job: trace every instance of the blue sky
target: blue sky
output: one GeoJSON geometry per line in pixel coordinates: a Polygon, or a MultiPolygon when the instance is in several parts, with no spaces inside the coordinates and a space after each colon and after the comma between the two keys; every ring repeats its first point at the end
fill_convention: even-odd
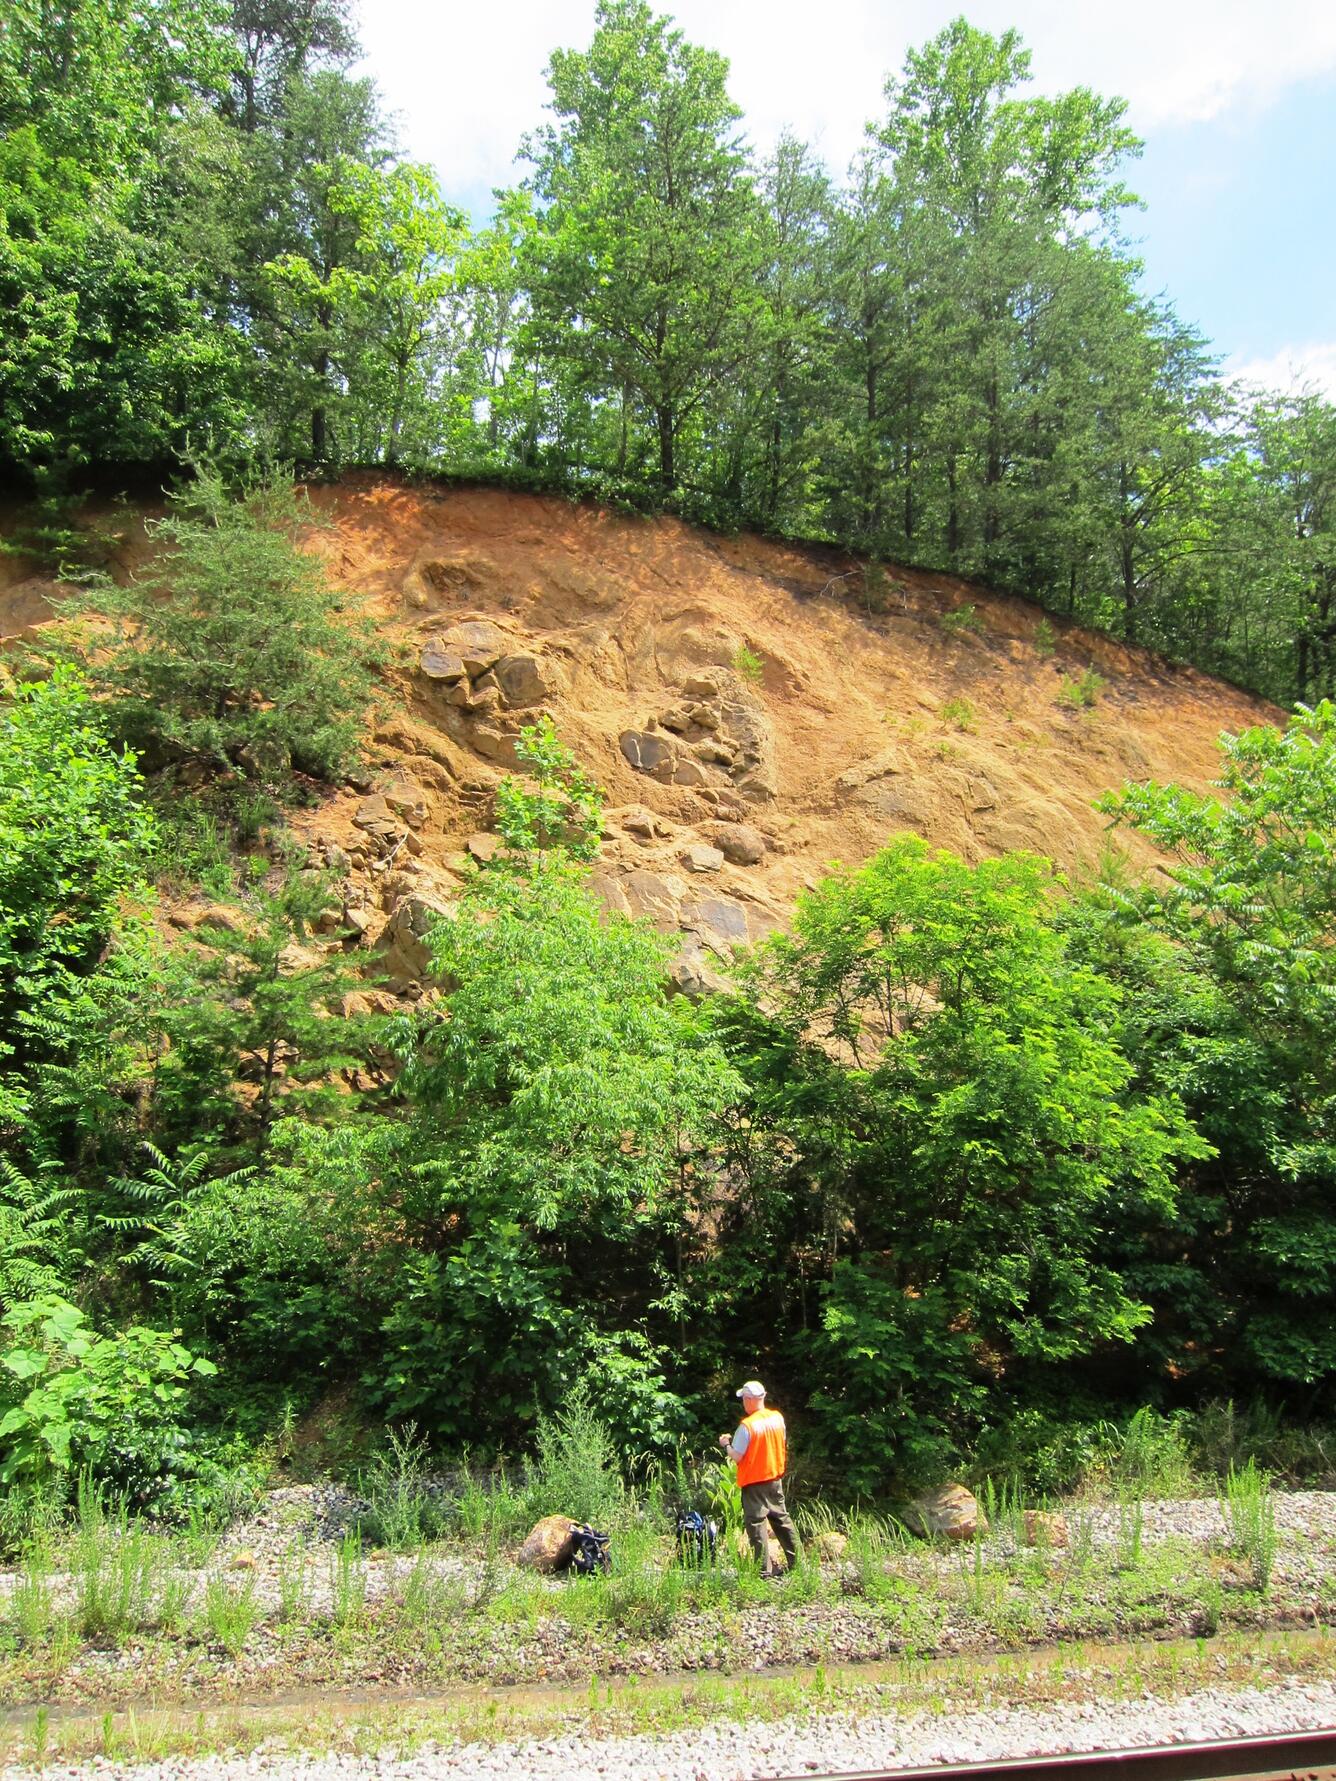
{"type": "Polygon", "coordinates": [[[1161,125],[1148,133],[1145,156],[1131,172],[1131,183],[1148,204],[1133,226],[1143,236],[1148,284],[1169,294],[1183,318],[1197,323],[1238,367],[1261,369],[1271,382],[1285,378],[1288,361],[1307,363],[1336,397],[1336,78],[1331,74],[1299,83],[1266,107],[1241,106],[1204,122],[1161,125]]]}
{"type": "MultiPolygon", "coordinates": [[[[1002,0],[979,0],[962,8],[973,23],[993,31],[1016,25],[1032,52],[1036,90],[1054,91],[1080,84],[1129,99],[1129,121],[1148,144],[1128,181],[1148,202],[1130,226],[1142,240],[1148,283],[1209,336],[1231,372],[1274,383],[1311,378],[1336,399],[1336,4],[1329,0],[1002,0]]],[[[501,0],[466,10],[435,0],[363,0],[364,69],[375,77],[397,118],[405,151],[434,165],[449,198],[485,215],[490,189],[517,177],[512,159],[521,133],[539,120],[548,93],[542,74],[553,47],[588,42],[594,0],[501,0]]],[[[691,39],[722,51],[732,62],[731,86],[757,147],[766,148],[786,125],[814,144],[834,170],[843,170],[859,142],[863,123],[880,111],[883,76],[963,7],[930,0],[680,0],[669,9],[691,39]]]]}

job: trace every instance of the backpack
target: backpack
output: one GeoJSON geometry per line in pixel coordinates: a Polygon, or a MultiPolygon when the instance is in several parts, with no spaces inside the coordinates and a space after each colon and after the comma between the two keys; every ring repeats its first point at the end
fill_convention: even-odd
{"type": "Polygon", "coordinates": [[[707,1519],[699,1510],[679,1510],[676,1519],[676,1536],[679,1562],[700,1568],[713,1562],[716,1553],[719,1531],[717,1522],[713,1519],[707,1519]]]}
{"type": "Polygon", "coordinates": [[[587,1523],[572,1528],[572,1551],[568,1569],[576,1575],[592,1575],[610,1570],[611,1562],[609,1550],[610,1535],[596,1531],[587,1523]]]}

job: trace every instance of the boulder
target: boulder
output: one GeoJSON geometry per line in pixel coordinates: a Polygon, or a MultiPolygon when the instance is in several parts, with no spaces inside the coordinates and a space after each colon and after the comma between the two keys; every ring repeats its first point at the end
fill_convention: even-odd
{"type": "Polygon", "coordinates": [[[573,1531],[579,1525],[566,1516],[550,1515],[540,1520],[529,1533],[516,1555],[516,1562],[520,1567],[550,1573],[563,1568],[569,1563],[573,1550],[573,1531]]]}
{"type": "Polygon", "coordinates": [[[1023,1516],[1024,1541],[1027,1546],[1046,1546],[1052,1548],[1065,1548],[1068,1544],[1068,1530],[1064,1516],[1059,1513],[1036,1510],[1025,1510],[1023,1516]]]}
{"type": "Polygon", "coordinates": [[[642,841],[664,838],[669,832],[666,826],[654,813],[642,806],[633,805],[618,813],[617,819],[623,831],[642,841]]]}
{"type": "Polygon", "coordinates": [[[431,952],[427,937],[436,921],[455,913],[451,905],[437,898],[411,893],[402,899],[391,912],[382,936],[387,970],[391,976],[404,981],[423,977],[430,965],[431,952]]]}
{"type": "Polygon", "coordinates": [[[511,640],[497,627],[487,620],[463,621],[433,639],[442,656],[457,656],[462,663],[464,673],[473,678],[481,675],[494,666],[505,653],[511,640]]]}
{"type": "MultiPolygon", "coordinates": [[[[771,1570],[783,1570],[787,1568],[783,1550],[776,1539],[770,1537],[767,1542],[768,1550],[768,1565],[771,1570]]],[[[739,1558],[747,1562],[754,1562],[754,1554],[744,1529],[738,1528],[734,1534],[734,1546],[739,1558]]]]}
{"type": "Polygon", "coordinates": [[[460,682],[450,695],[451,702],[459,704],[470,717],[489,717],[499,712],[503,703],[501,690],[494,676],[488,673],[471,683],[460,682]],[[467,698],[456,699],[454,694],[467,687],[467,698]]]}
{"type": "Polygon", "coordinates": [[[730,986],[718,970],[713,955],[707,954],[694,935],[687,935],[678,954],[669,966],[669,979],[672,991],[694,1002],[727,990],[730,986]]]}
{"type": "Polygon", "coordinates": [[[766,851],[766,840],[759,830],[747,823],[720,823],[707,831],[709,841],[734,865],[751,866],[760,862],[766,851]]]}
{"type": "Polygon", "coordinates": [[[370,832],[378,833],[387,828],[394,830],[397,826],[394,811],[385,795],[379,792],[374,792],[362,800],[353,818],[354,825],[370,832]]]}
{"type": "Polygon", "coordinates": [[[961,1484],[948,1484],[916,1497],[909,1506],[905,1518],[910,1527],[927,1537],[943,1537],[954,1541],[973,1540],[987,1532],[987,1520],[972,1493],[961,1484]]]}
{"type": "Polygon", "coordinates": [[[466,671],[462,656],[445,647],[440,637],[429,640],[423,647],[419,659],[419,667],[422,674],[429,679],[449,683],[456,682],[465,677],[466,671]]]}
{"type": "Polygon", "coordinates": [[[724,854],[717,847],[702,843],[695,843],[686,847],[679,856],[680,863],[689,871],[695,873],[711,873],[719,871],[724,863],[724,854]]]}
{"type": "Polygon", "coordinates": [[[211,904],[197,911],[188,909],[179,912],[182,925],[194,928],[209,927],[235,934],[246,932],[246,922],[242,910],[223,904],[211,904]]]}
{"type": "Polygon", "coordinates": [[[420,827],[426,822],[428,814],[427,798],[423,788],[410,780],[405,779],[397,781],[384,789],[383,798],[390,809],[412,828],[420,827]]]}
{"type": "Polygon", "coordinates": [[[489,863],[501,852],[504,846],[503,837],[489,832],[479,832],[470,836],[466,844],[468,853],[481,864],[489,863]]]}
{"type": "Polygon", "coordinates": [[[518,764],[515,749],[516,735],[492,722],[479,721],[470,729],[468,739],[475,751],[486,759],[506,768],[512,768],[518,764]]]}
{"type": "Polygon", "coordinates": [[[670,777],[676,758],[675,748],[668,738],[646,731],[627,730],[619,738],[619,746],[624,757],[634,769],[666,781],[670,777]]]}
{"type": "Polygon", "coordinates": [[[824,1530],[807,1543],[806,1550],[822,1563],[837,1563],[844,1557],[849,1543],[846,1535],[834,1530],[824,1530]]]}
{"type": "Polygon", "coordinates": [[[735,751],[732,746],[713,738],[706,738],[694,744],[692,750],[696,759],[708,765],[716,765],[730,770],[735,762],[735,751]]]}
{"type": "Polygon", "coordinates": [[[551,699],[564,689],[565,674],[558,664],[530,653],[516,653],[503,656],[496,664],[495,673],[505,704],[511,709],[525,709],[551,699]]]}
{"type": "Polygon", "coordinates": [[[686,787],[701,787],[708,784],[708,777],[704,768],[694,759],[679,759],[675,763],[669,776],[669,783],[686,787]]]}
{"type": "Polygon", "coordinates": [[[674,875],[665,876],[637,868],[618,881],[628,909],[633,916],[647,918],[661,931],[670,932],[680,927],[682,900],[686,893],[686,884],[674,875]]]}
{"type": "Polygon", "coordinates": [[[750,938],[747,911],[741,902],[727,896],[701,897],[690,904],[682,911],[682,923],[698,936],[703,943],[720,956],[727,956],[736,947],[748,943],[750,938]]]}

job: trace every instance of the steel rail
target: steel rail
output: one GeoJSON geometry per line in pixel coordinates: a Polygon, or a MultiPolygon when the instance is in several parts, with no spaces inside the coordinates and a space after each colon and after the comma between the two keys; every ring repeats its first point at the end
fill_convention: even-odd
{"type": "Polygon", "coordinates": [[[1336,1781],[1336,1729],[1332,1729],[1283,1735],[1008,1759],[989,1762],[945,1763],[916,1767],[787,1775],[778,1773],[768,1781],[929,1781],[1007,1781],[1007,1777],[1034,1776],[1043,1781],[1336,1781]]]}

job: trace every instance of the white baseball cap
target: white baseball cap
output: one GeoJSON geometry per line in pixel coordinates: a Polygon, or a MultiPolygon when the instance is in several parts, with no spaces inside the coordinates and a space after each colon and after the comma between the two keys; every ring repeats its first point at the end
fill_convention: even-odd
{"type": "Polygon", "coordinates": [[[739,1398],[763,1398],[767,1395],[765,1388],[759,1381],[749,1380],[736,1390],[735,1396],[739,1398]]]}

